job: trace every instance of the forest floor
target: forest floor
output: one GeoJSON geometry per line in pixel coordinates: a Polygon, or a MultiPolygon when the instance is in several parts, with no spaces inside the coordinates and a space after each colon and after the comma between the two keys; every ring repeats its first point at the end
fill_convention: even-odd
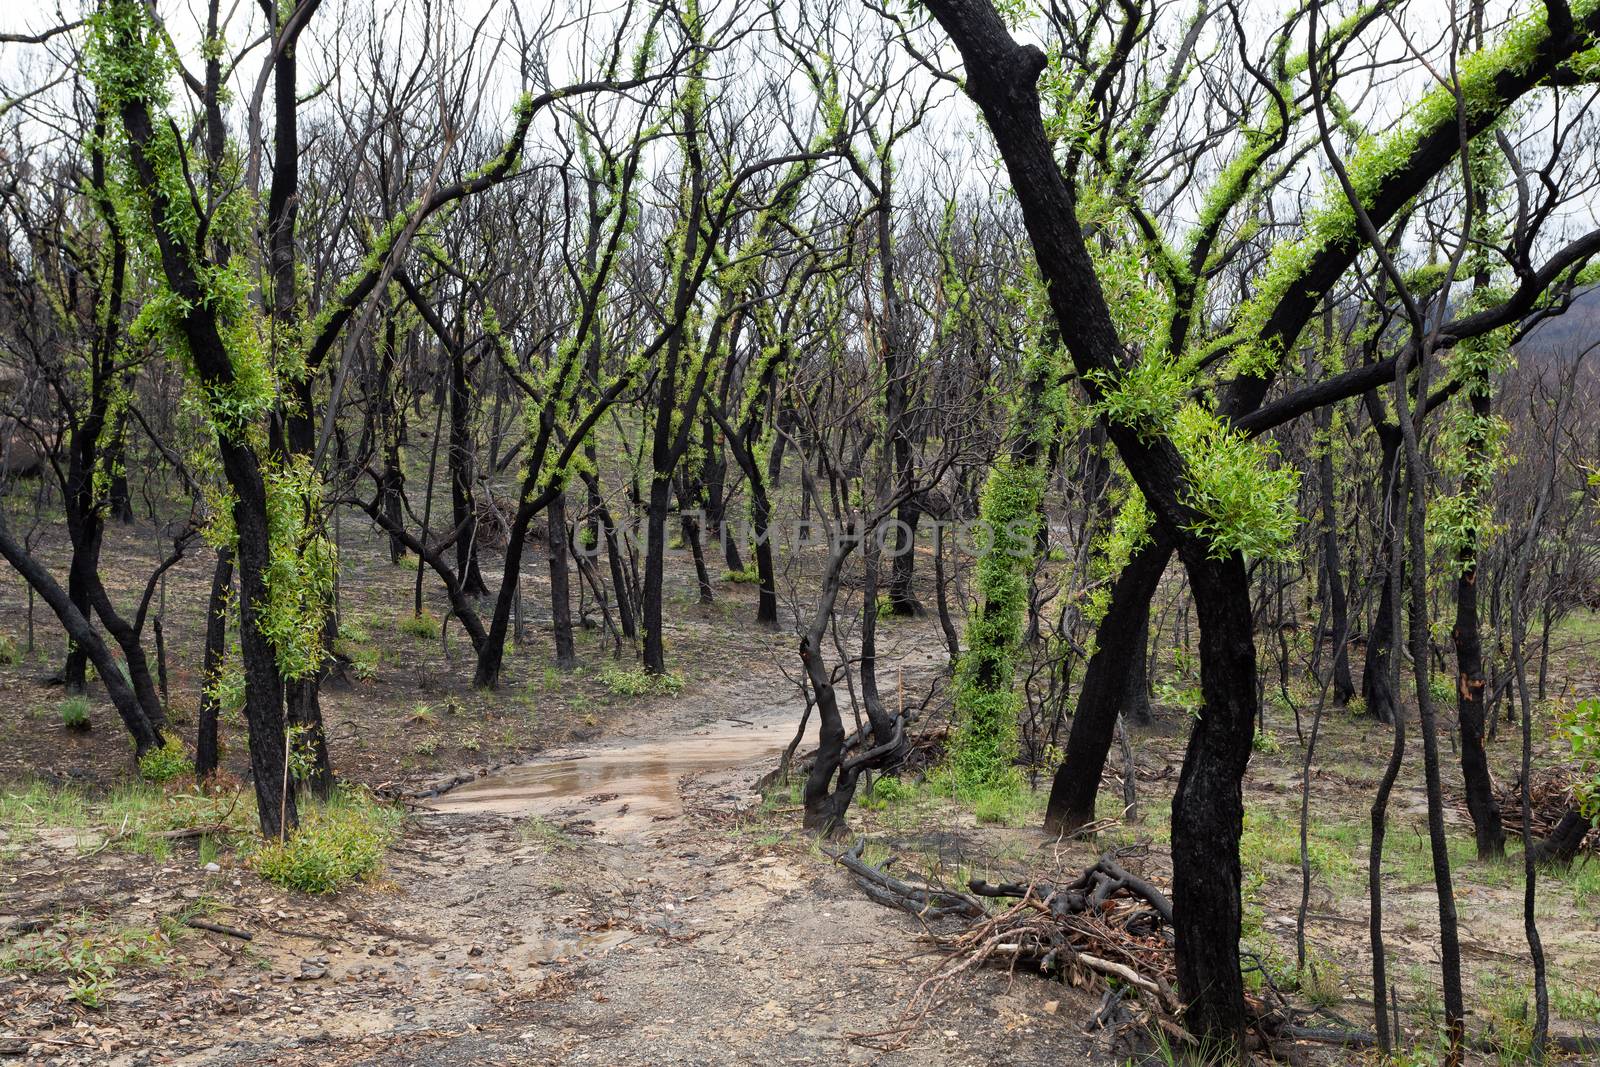
{"type": "MultiPolygon", "coordinates": [[[[464,639],[405,629],[415,571],[389,565],[365,535],[341,576],[342,639],[360,669],[348,688],[330,688],[324,702],[336,767],[349,782],[401,792],[466,774],[476,781],[409,808],[379,878],[328,899],[289,892],[259,878],[244,853],[204,838],[129,831],[145,811],[172,798],[136,782],[129,747],[108,706],[96,702],[87,734],[61,726],[61,692],[44,684],[63,651],[54,621],[39,607],[33,649],[0,672],[0,1052],[30,1064],[666,1064],[854,1062],[940,1064],[1123,1063],[1128,1050],[1087,1025],[1101,992],[983,968],[936,988],[930,1011],[906,1010],[942,960],[913,916],[879,907],[801,831],[794,791],[755,792],[800,719],[793,635],[753,627],[753,588],[723,580],[714,605],[696,605],[686,553],[669,567],[668,654],[683,683],[677,694],[641,693],[594,630],[580,635],[580,670],[560,673],[549,664],[548,620],[530,612],[500,691],[472,692],[464,639]]],[[[1111,846],[1158,885],[1170,884],[1166,815],[1184,745],[1184,712],[1160,707],[1156,724],[1134,736],[1141,821],[1122,821],[1119,782],[1109,777],[1101,799],[1108,826],[1097,841],[1058,841],[1037,830],[1045,788],[983,818],[925,786],[861,794],[851,824],[904,873],[958,885],[967,878],[1064,880],[1111,846]]],[[[1295,998],[1369,1025],[1370,955],[1366,926],[1367,805],[1389,748],[1389,731],[1333,708],[1324,715],[1311,781],[1309,951],[1319,977],[1295,998]]],[[[1293,976],[1302,752],[1290,708],[1275,705],[1246,783],[1246,944],[1274,983],[1293,976]]],[[[1517,1031],[1529,979],[1522,928],[1520,847],[1513,836],[1504,863],[1475,860],[1448,739],[1441,737],[1471,1023],[1479,1035],[1517,1031]]],[[[1420,748],[1415,732],[1393,808],[1385,866],[1387,950],[1408,1037],[1421,1041],[1437,1019],[1437,916],[1423,815],[1420,748]]],[[[1590,860],[1542,881],[1539,908],[1558,1032],[1600,1025],[1600,866],[1590,860]]],[[[176,730],[192,735],[209,565],[193,558],[171,572],[163,614],[176,730]]],[[[884,626],[879,677],[918,696],[944,672],[943,644],[933,619],[895,620],[884,626]]],[[[1551,670],[1556,690],[1585,696],[1600,690],[1600,624],[1586,616],[1563,629],[1551,670]]],[[[129,575],[121,599],[134,597],[159,550],[148,531],[116,529],[107,542],[108,573],[129,575]]],[[[0,579],[0,632],[26,647],[26,595],[13,574],[0,579]]],[[[1490,749],[1498,782],[1514,783],[1518,729],[1506,727],[1490,749]]],[[[528,562],[525,604],[541,605],[541,563],[528,562]]],[[[1305,1048],[1309,1062],[1363,1062],[1361,1054],[1305,1048]]],[[[1541,757],[1559,753],[1550,721],[1535,723],[1541,757]]],[[[239,727],[230,724],[232,770],[242,773],[239,727]]],[[[424,581],[426,604],[442,616],[434,582],[424,581]]]]}

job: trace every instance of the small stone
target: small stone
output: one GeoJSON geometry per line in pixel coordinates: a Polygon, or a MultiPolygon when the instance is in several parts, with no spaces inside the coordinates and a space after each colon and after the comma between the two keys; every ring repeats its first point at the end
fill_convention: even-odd
{"type": "Polygon", "coordinates": [[[1044,1010],[1047,1014],[1054,1015],[1058,1013],[1060,1006],[1060,1000],[1050,1000],[1045,1003],[1044,1010]]]}
{"type": "Polygon", "coordinates": [[[471,991],[486,991],[491,987],[490,979],[485,975],[477,973],[465,975],[462,981],[462,988],[471,991]]]}
{"type": "Polygon", "coordinates": [[[220,865],[215,862],[208,862],[203,869],[209,873],[217,873],[221,871],[220,865]]]}
{"type": "Polygon", "coordinates": [[[484,951],[481,945],[474,944],[468,948],[467,953],[468,957],[479,957],[483,955],[484,951]]]}

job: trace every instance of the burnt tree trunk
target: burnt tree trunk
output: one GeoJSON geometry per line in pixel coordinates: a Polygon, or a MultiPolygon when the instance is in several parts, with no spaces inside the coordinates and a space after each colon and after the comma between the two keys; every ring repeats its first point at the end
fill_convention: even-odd
{"type": "Polygon", "coordinates": [[[551,606],[554,636],[555,667],[566,671],[576,665],[571,604],[565,492],[555,494],[548,506],[548,561],[551,590],[551,606]]]}
{"type": "Polygon", "coordinates": [[[1323,586],[1327,600],[1328,618],[1334,641],[1332,668],[1332,696],[1336,705],[1344,707],[1356,693],[1349,662],[1349,628],[1348,603],[1344,583],[1335,494],[1335,475],[1331,438],[1332,419],[1330,408],[1324,407],[1316,412],[1316,426],[1323,438],[1319,460],[1319,484],[1322,525],[1321,538],[1323,586]]]}
{"type": "MultiPolygon", "coordinates": [[[[1396,598],[1391,595],[1394,583],[1403,579],[1403,570],[1398,576],[1386,565],[1366,646],[1362,690],[1368,711],[1379,723],[1392,724],[1396,717],[1397,699],[1390,660],[1394,653],[1399,622],[1396,598]]],[[[1379,538],[1379,559],[1390,560],[1396,536],[1396,526],[1400,519],[1397,467],[1401,442],[1398,428],[1380,423],[1377,428],[1381,446],[1381,512],[1379,538]]]]}
{"type": "Polygon", "coordinates": [[[50,573],[13,538],[0,510],[0,553],[57,616],[72,641],[82,649],[87,660],[93,663],[115,707],[134,741],[136,755],[141,756],[164,743],[158,727],[149,721],[137,697],[125,680],[105,643],[50,573]]]}
{"type": "Polygon", "coordinates": [[[227,609],[228,597],[233,584],[233,557],[231,551],[225,548],[218,551],[207,606],[207,620],[196,738],[196,778],[203,782],[219,769],[220,749],[218,734],[219,704],[213,689],[226,656],[227,609]]]}
{"type": "Polygon", "coordinates": [[[1109,605],[1096,633],[1096,648],[1086,667],[1069,735],[1064,761],[1055,773],[1045,819],[1045,830],[1055,834],[1069,834],[1092,822],[1102,774],[1115,734],[1117,717],[1128,697],[1129,677],[1145,678],[1145,643],[1138,640],[1139,633],[1148,634],[1149,607],[1173,549],[1157,530],[1156,538],[1136,551],[1112,586],[1109,605]]]}

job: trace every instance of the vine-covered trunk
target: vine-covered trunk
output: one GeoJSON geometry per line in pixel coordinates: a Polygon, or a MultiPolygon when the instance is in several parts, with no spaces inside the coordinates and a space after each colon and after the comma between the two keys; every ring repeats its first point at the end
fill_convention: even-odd
{"type": "Polygon", "coordinates": [[[258,613],[269,601],[265,577],[270,565],[270,546],[264,483],[255,453],[248,445],[221,436],[219,444],[225,471],[235,494],[233,517],[238,536],[237,559],[239,582],[239,627],[246,692],[245,713],[253,777],[262,832],[268,838],[284,835],[299,824],[294,780],[285,775],[286,747],[283,686],[274,649],[258,613]]]}
{"type": "MultiPolygon", "coordinates": [[[[392,527],[403,525],[404,474],[400,451],[403,428],[402,413],[395,401],[395,348],[397,341],[396,316],[390,315],[385,324],[378,381],[374,385],[378,406],[377,418],[382,457],[382,469],[379,480],[381,506],[392,527]]],[[[389,555],[392,563],[399,563],[405,553],[405,546],[395,534],[390,533],[388,539],[389,555]]]]}
{"type": "Polygon", "coordinates": [[[1139,548],[1113,583],[1109,604],[1096,632],[1094,653],[1088,661],[1069,733],[1064,761],[1055,773],[1045,819],[1045,830],[1055,834],[1069,834],[1094,821],[1095,804],[1106,760],[1115,736],[1117,717],[1127,698],[1129,676],[1144,677],[1145,642],[1137,641],[1141,626],[1148,632],[1149,607],[1173,549],[1157,529],[1154,539],[1139,548]]]}

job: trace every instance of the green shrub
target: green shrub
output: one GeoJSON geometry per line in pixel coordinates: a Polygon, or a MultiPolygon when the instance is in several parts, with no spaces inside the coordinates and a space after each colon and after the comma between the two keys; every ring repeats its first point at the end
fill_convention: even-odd
{"type": "Polygon", "coordinates": [[[356,644],[365,644],[371,641],[370,631],[358,621],[349,618],[340,620],[338,627],[338,639],[356,644]]]}
{"type": "Polygon", "coordinates": [[[1438,674],[1431,674],[1429,682],[1430,695],[1435,705],[1439,707],[1447,707],[1455,705],[1458,699],[1452,679],[1448,675],[1438,674]]]}
{"type": "Polygon", "coordinates": [[[1281,752],[1281,744],[1273,733],[1263,731],[1258,728],[1255,732],[1252,743],[1252,747],[1255,752],[1269,755],[1281,752]]]}
{"type": "Polygon", "coordinates": [[[73,696],[64,701],[60,706],[60,715],[63,726],[70,730],[81,731],[87,731],[92,727],[89,712],[89,702],[85,696],[73,696]]]}
{"type": "Polygon", "coordinates": [[[400,816],[398,810],[379,803],[364,791],[339,790],[325,804],[302,807],[300,827],[284,841],[260,844],[250,861],[261,877],[287,888],[314,894],[332,894],[355,882],[369,880],[379,871],[384,853],[397,835],[400,816]]]}
{"type": "Polygon", "coordinates": [[[753,562],[746,565],[744,569],[740,571],[725,570],[722,576],[724,581],[743,584],[755,584],[759,582],[759,571],[753,562]]]}
{"type": "Polygon", "coordinates": [[[425,608],[422,613],[403,616],[397,621],[396,627],[399,632],[418,638],[425,639],[438,638],[440,631],[439,621],[425,608]]]}
{"type": "Polygon", "coordinates": [[[601,669],[600,680],[613,695],[634,697],[650,695],[675,695],[682,690],[685,684],[683,677],[675,672],[652,676],[641,667],[625,667],[614,662],[609,662],[601,669]]]}
{"type": "Polygon", "coordinates": [[[163,746],[149,750],[139,760],[139,771],[142,778],[153,783],[160,784],[193,774],[194,766],[181,742],[170,736],[163,746]]]}

